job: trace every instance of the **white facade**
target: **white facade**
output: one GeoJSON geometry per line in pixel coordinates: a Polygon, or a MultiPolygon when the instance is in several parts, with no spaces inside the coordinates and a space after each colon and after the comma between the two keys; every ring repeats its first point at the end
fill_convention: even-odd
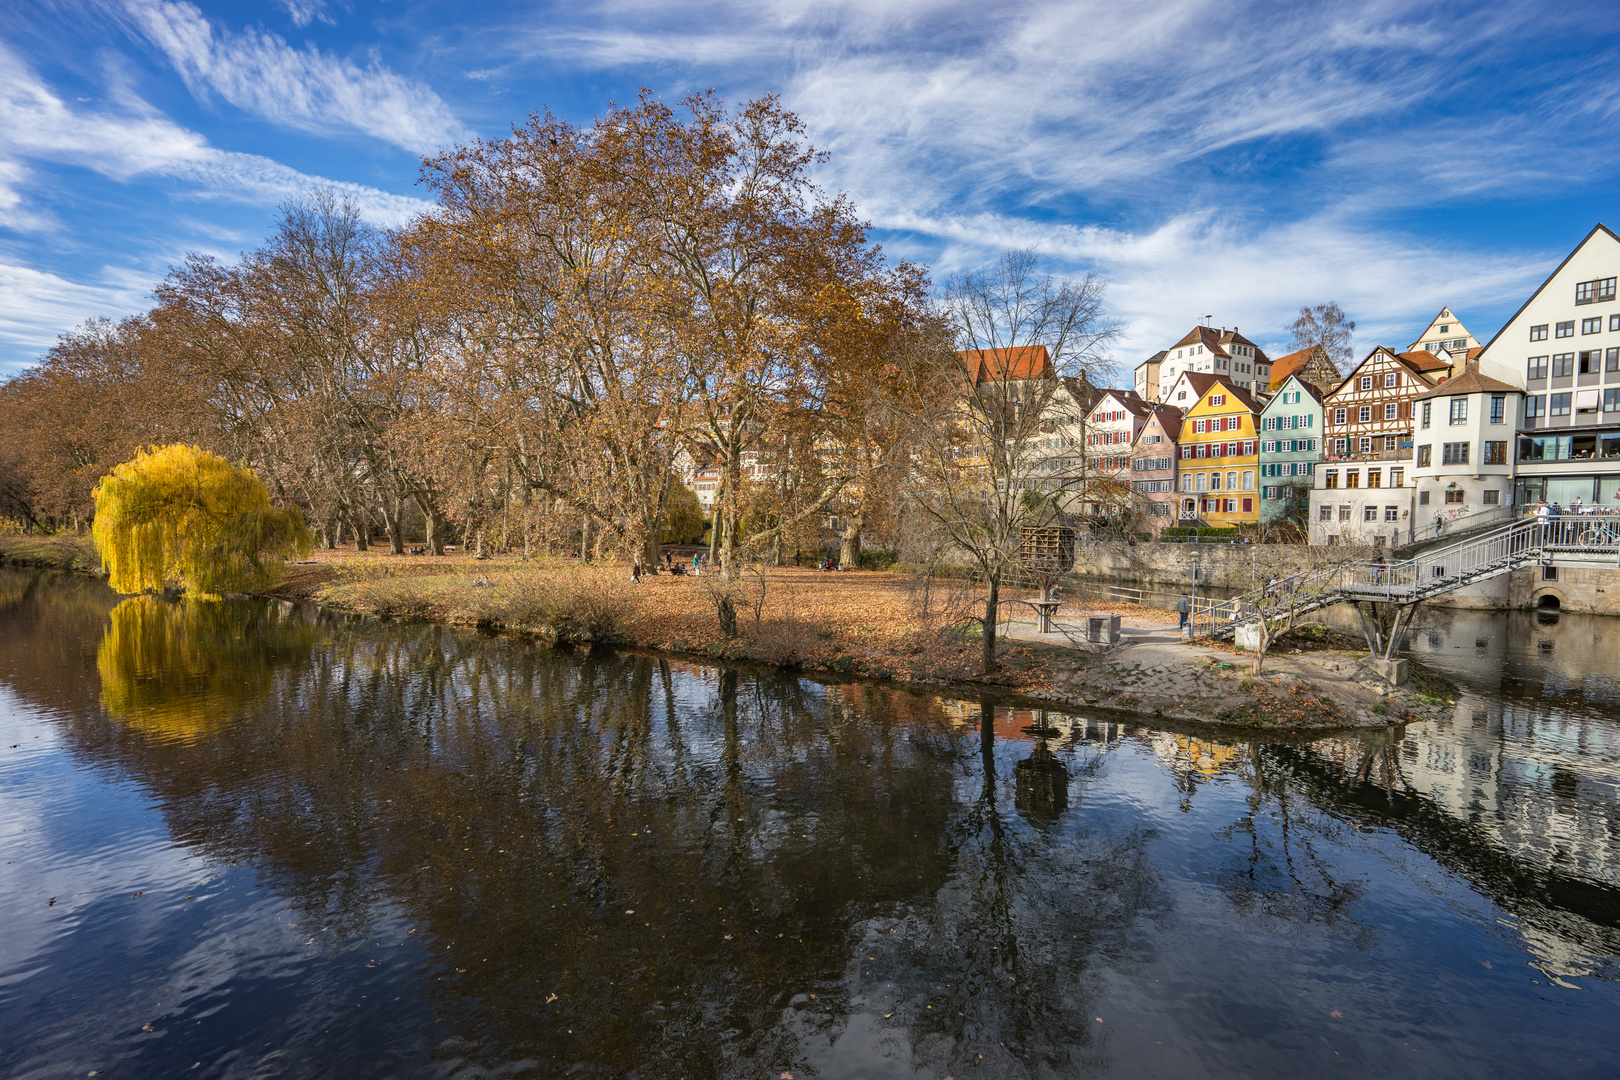
{"type": "Polygon", "coordinates": [[[1419,337],[1405,351],[1425,351],[1439,355],[1439,349],[1464,356],[1469,349],[1478,348],[1480,344],[1448,307],[1444,307],[1419,337]]]}
{"type": "Polygon", "coordinates": [[[1159,400],[1165,400],[1164,393],[1184,372],[1204,373],[1224,376],[1235,386],[1253,394],[1263,395],[1269,393],[1271,365],[1269,357],[1252,342],[1242,336],[1235,327],[1231,329],[1198,326],[1164,352],[1158,371],[1159,400]]]}
{"type": "Polygon", "coordinates": [[[1514,499],[1514,442],[1522,408],[1523,392],[1518,388],[1470,371],[1424,394],[1414,403],[1416,448],[1412,475],[1415,488],[1415,533],[1420,539],[1430,530],[1437,536],[1443,528],[1470,527],[1471,522],[1489,523],[1498,516],[1509,516],[1514,499]]]}

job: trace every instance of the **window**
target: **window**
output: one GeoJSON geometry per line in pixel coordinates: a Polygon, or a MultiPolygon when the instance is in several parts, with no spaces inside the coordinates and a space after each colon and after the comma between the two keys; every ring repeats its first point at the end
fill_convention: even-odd
{"type": "Polygon", "coordinates": [[[1582,335],[1601,333],[1603,321],[1601,317],[1596,318],[1587,318],[1581,320],[1581,331],[1582,335]]]}
{"type": "Polygon", "coordinates": [[[1606,350],[1605,359],[1605,372],[1611,372],[1620,371],[1620,348],[1610,348],[1606,350]]]}
{"type": "Polygon", "coordinates": [[[1531,341],[1537,341],[1546,340],[1548,336],[1548,324],[1531,325],[1529,332],[1531,341]]]}
{"type": "Polygon", "coordinates": [[[1360,487],[1360,474],[1359,470],[1347,470],[1346,475],[1346,488],[1351,489],[1356,489],[1360,487]]]}
{"type": "Polygon", "coordinates": [[[1397,488],[1404,486],[1404,469],[1398,468],[1394,468],[1390,470],[1390,486],[1397,488]]]}
{"type": "Polygon", "coordinates": [[[1250,497],[1245,497],[1241,499],[1242,513],[1252,513],[1254,509],[1254,500],[1252,496],[1250,497]]]}
{"type": "Polygon", "coordinates": [[[1256,454],[1256,441],[1250,440],[1245,440],[1242,445],[1242,450],[1243,456],[1251,456],[1256,454]]]}
{"type": "Polygon", "coordinates": [[[1384,508],[1384,522],[1397,522],[1399,519],[1399,511],[1398,506],[1386,505],[1384,508]]]}
{"type": "Polygon", "coordinates": [[[1350,520],[1351,507],[1347,504],[1341,504],[1339,507],[1338,520],[1346,522],[1350,520]]]}
{"type": "Polygon", "coordinates": [[[1221,473],[1217,471],[1209,474],[1209,483],[1208,490],[1213,491],[1217,491],[1221,490],[1221,473]]]}
{"type": "Polygon", "coordinates": [[[1558,581],[1558,567],[1554,565],[1543,565],[1541,577],[1545,581],[1558,581]]]}
{"type": "Polygon", "coordinates": [[[1616,295],[1616,278],[1607,278],[1578,283],[1576,291],[1576,304],[1580,305],[1613,300],[1616,295]]]}
{"type": "Polygon", "coordinates": [[[1189,445],[1184,445],[1180,447],[1180,455],[1183,460],[1187,460],[1192,458],[1193,447],[1189,445]]]}
{"type": "Polygon", "coordinates": [[[1238,416],[1231,416],[1226,418],[1225,429],[1235,431],[1241,429],[1241,418],[1238,416]]]}
{"type": "Polygon", "coordinates": [[[1430,426],[1431,414],[1431,402],[1423,402],[1421,409],[1421,428],[1427,428],[1430,426]]]}
{"type": "Polygon", "coordinates": [[[1182,401],[1186,399],[1187,393],[1185,390],[1177,392],[1177,400],[1182,401]]]}
{"type": "Polygon", "coordinates": [[[1367,475],[1367,488],[1380,488],[1382,485],[1382,474],[1380,469],[1369,469],[1367,475]]]}
{"type": "Polygon", "coordinates": [[[1484,451],[1483,464],[1490,465],[1503,465],[1507,463],[1507,441],[1484,441],[1484,451]]]}
{"type": "Polygon", "coordinates": [[[1195,433],[1206,433],[1207,420],[1199,419],[1195,421],[1194,429],[1195,433]]]}
{"type": "Polygon", "coordinates": [[[1461,489],[1449,489],[1444,492],[1445,497],[1444,502],[1449,505],[1452,504],[1465,504],[1465,492],[1461,489]]]}
{"type": "Polygon", "coordinates": [[[1490,411],[1490,424],[1501,424],[1505,422],[1505,394],[1496,394],[1491,396],[1490,411]]]}
{"type": "Polygon", "coordinates": [[[1564,354],[1554,354],[1552,358],[1552,366],[1551,373],[1554,378],[1573,375],[1574,363],[1574,354],[1569,352],[1564,354]]]}
{"type": "Polygon", "coordinates": [[[1217,394],[1211,396],[1209,400],[1211,406],[1220,406],[1224,405],[1224,394],[1217,394]]]}
{"type": "Polygon", "coordinates": [[[1419,491],[1418,500],[1419,505],[1425,506],[1429,504],[1429,497],[1430,493],[1427,490],[1419,491]]]}
{"type": "Polygon", "coordinates": [[[1567,392],[1563,393],[1550,395],[1550,405],[1549,416],[1568,416],[1571,412],[1572,393],[1567,392]]]}
{"type": "Polygon", "coordinates": [[[1577,373],[1582,375],[1598,373],[1601,369],[1602,353],[1601,349],[1580,352],[1578,356],[1577,365],[1577,373]]]}
{"type": "Polygon", "coordinates": [[[1363,454],[1370,453],[1372,448],[1372,438],[1364,436],[1358,440],[1359,444],[1359,452],[1363,454]]]}
{"type": "Polygon", "coordinates": [[[1500,490],[1484,490],[1482,493],[1482,503],[1486,505],[1495,505],[1499,504],[1500,490]]]}
{"type": "Polygon", "coordinates": [[[1377,520],[1377,507],[1372,505],[1368,505],[1363,508],[1363,518],[1364,522],[1373,522],[1377,520]]]}
{"type": "Polygon", "coordinates": [[[1465,465],[1469,463],[1469,456],[1470,442],[1452,442],[1443,444],[1443,465],[1465,465]]]}
{"type": "Polygon", "coordinates": [[[1467,406],[1468,402],[1466,396],[1452,396],[1450,400],[1448,421],[1451,426],[1466,424],[1467,420],[1467,406]]]}
{"type": "Polygon", "coordinates": [[[1326,489],[1337,489],[1339,474],[1337,469],[1329,469],[1325,471],[1325,480],[1324,485],[1326,489]]]}
{"type": "Polygon", "coordinates": [[[1603,412],[1615,412],[1620,411],[1620,388],[1613,388],[1604,390],[1603,407],[1603,412]]]}
{"type": "Polygon", "coordinates": [[[1360,406],[1358,412],[1359,422],[1364,423],[1371,422],[1371,416],[1372,406],[1360,406]]]}
{"type": "Polygon", "coordinates": [[[1387,403],[1384,407],[1384,421],[1392,421],[1398,419],[1398,405],[1395,403],[1387,403]]]}
{"type": "Polygon", "coordinates": [[[1364,391],[1372,389],[1373,383],[1373,376],[1362,376],[1359,382],[1359,388],[1364,391]]]}
{"type": "Polygon", "coordinates": [[[1546,407],[1546,395],[1533,395],[1526,398],[1525,403],[1525,416],[1526,420],[1536,419],[1545,415],[1546,407]]]}
{"type": "Polygon", "coordinates": [[[1527,368],[1527,377],[1531,379],[1543,379],[1547,377],[1548,371],[1548,356],[1533,356],[1528,359],[1527,368]]]}
{"type": "Polygon", "coordinates": [[[1232,498],[1228,498],[1224,500],[1225,505],[1224,512],[1230,514],[1237,512],[1238,499],[1232,498]]]}
{"type": "Polygon", "coordinates": [[[1384,385],[1387,388],[1397,386],[1397,373],[1393,372],[1385,372],[1384,385]]]}
{"type": "Polygon", "coordinates": [[[1574,320],[1556,322],[1555,329],[1555,338],[1565,338],[1574,336],[1574,320]]]}
{"type": "Polygon", "coordinates": [[[1333,517],[1333,506],[1329,504],[1322,504],[1319,508],[1319,520],[1326,522],[1330,522],[1333,517]]]}
{"type": "Polygon", "coordinates": [[[1347,423],[1347,409],[1343,408],[1336,408],[1334,413],[1335,417],[1335,424],[1341,425],[1347,423]]]}

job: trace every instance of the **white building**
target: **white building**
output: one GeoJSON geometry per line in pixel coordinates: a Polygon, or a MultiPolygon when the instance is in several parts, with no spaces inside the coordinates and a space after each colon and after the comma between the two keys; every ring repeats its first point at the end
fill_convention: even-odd
{"type": "MultiPolygon", "coordinates": [[[[1157,385],[1160,389],[1160,399],[1184,372],[1207,373],[1225,377],[1236,387],[1252,394],[1268,395],[1270,382],[1270,360],[1260,348],[1239,333],[1236,327],[1229,330],[1199,325],[1163,353],[1163,359],[1159,361],[1157,385]]],[[[1139,376],[1145,385],[1145,373],[1139,368],[1139,376]]]]}
{"type": "Polygon", "coordinates": [[[1514,499],[1514,434],[1519,424],[1524,392],[1518,387],[1470,370],[1418,396],[1415,402],[1415,454],[1412,473],[1416,497],[1414,535],[1439,535],[1440,526],[1468,528],[1472,523],[1489,524],[1498,516],[1509,516],[1514,499]]]}
{"type": "Polygon", "coordinates": [[[1620,270],[1620,237],[1599,223],[1480,352],[1479,373],[1526,389],[1515,451],[1517,502],[1522,506],[1543,499],[1569,506],[1577,497],[1585,504],[1620,505],[1620,270]]]}
{"type": "Polygon", "coordinates": [[[1407,352],[1424,351],[1438,355],[1441,349],[1454,354],[1466,354],[1468,350],[1480,347],[1480,343],[1453,314],[1448,307],[1444,307],[1419,337],[1408,347],[1407,352]]]}

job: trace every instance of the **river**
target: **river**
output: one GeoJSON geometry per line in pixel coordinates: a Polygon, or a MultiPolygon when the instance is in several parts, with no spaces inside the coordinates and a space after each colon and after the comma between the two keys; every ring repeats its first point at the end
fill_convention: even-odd
{"type": "Polygon", "coordinates": [[[91,579],[0,570],[0,1069],[4,1077],[919,1077],[1236,1076],[1611,1077],[1620,1072],[1620,624],[1595,617],[1439,612],[1426,616],[1412,648],[1464,687],[1449,718],[1396,731],[1312,739],[1221,740],[1111,715],[1034,712],[862,682],[834,682],[609,651],[570,652],[440,627],[349,619],[273,602],[178,603],[116,596],[91,579]]]}

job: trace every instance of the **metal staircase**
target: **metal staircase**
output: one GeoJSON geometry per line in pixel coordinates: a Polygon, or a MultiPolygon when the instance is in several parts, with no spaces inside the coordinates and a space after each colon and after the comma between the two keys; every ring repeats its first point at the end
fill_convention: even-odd
{"type": "Polygon", "coordinates": [[[1193,621],[1195,634],[1220,639],[1234,637],[1239,626],[1276,614],[1305,614],[1342,602],[1375,602],[1405,606],[1504,574],[1522,566],[1554,562],[1559,557],[1620,557],[1620,516],[1591,516],[1530,517],[1402,561],[1354,562],[1288,577],[1260,591],[1199,606],[1193,621]]]}

